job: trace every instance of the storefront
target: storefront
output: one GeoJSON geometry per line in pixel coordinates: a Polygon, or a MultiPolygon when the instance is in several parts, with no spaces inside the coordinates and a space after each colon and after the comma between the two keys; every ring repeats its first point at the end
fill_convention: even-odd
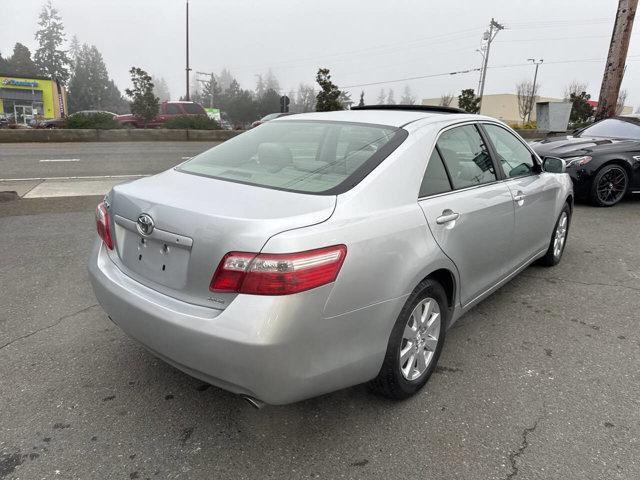
{"type": "Polygon", "coordinates": [[[29,124],[35,120],[59,118],[65,116],[67,111],[67,104],[66,91],[60,83],[50,78],[42,77],[27,78],[18,76],[0,74],[0,112],[10,123],[29,124]]]}

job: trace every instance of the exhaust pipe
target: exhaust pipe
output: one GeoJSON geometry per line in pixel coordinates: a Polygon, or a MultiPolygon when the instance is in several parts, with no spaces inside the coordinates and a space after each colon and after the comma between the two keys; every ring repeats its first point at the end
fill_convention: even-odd
{"type": "Polygon", "coordinates": [[[253,397],[246,395],[241,395],[241,399],[242,398],[253,407],[259,410],[263,408],[266,404],[263,402],[253,397]]]}

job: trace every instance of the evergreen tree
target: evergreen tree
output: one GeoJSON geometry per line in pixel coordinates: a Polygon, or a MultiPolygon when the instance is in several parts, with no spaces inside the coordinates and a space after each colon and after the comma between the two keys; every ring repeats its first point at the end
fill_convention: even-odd
{"type": "Polygon", "coordinates": [[[141,119],[146,123],[153,119],[159,113],[159,103],[158,98],[154,95],[153,90],[154,86],[151,78],[146,71],[137,67],[132,67],[129,72],[131,76],[131,80],[133,85],[132,89],[127,88],[124,92],[133,100],[130,104],[132,114],[141,119]]]}
{"type": "Polygon", "coordinates": [[[233,79],[228,89],[226,89],[221,97],[220,107],[225,113],[227,117],[234,126],[244,127],[252,121],[256,119],[257,111],[257,103],[255,102],[251,91],[241,89],[237,81],[233,79]]]}
{"type": "Polygon", "coordinates": [[[383,90],[382,88],[377,99],[377,105],[381,105],[385,104],[386,97],[384,88],[383,90]]]}
{"type": "Polygon", "coordinates": [[[202,91],[203,99],[204,104],[209,105],[209,108],[220,107],[220,101],[222,93],[222,90],[219,85],[214,75],[208,82],[204,82],[202,91]]]}
{"type": "Polygon", "coordinates": [[[579,93],[571,92],[569,100],[572,104],[572,109],[570,115],[570,122],[574,127],[588,122],[594,115],[594,109],[588,102],[592,96],[583,91],[579,93]]]}
{"type": "Polygon", "coordinates": [[[113,81],[109,79],[107,69],[102,56],[96,47],[85,44],[79,48],[74,60],[74,70],[69,82],[69,92],[68,99],[70,111],[89,110],[105,110],[119,113],[127,110],[127,103],[123,98],[113,81]]]}
{"type": "Polygon", "coordinates": [[[391,89],[390,88],[387,96],[386,103],[389,105],[395,105],[396,103],[394,97],[394,91],[391,89]]]}
{"type": "Polygon", "coordinates": [[[480,98],[475,95],[474,89],[466,89],[461,91],[461,95],[458,96],[458,104],[459,108],[469,113],[477,114],[480,110],[480,98]]]}
{"type": "Polygon", "coordinates": [[[280,101],[281,95],[276,91],[272,89],[267,89],[264,93],[260,98],[256,98],[256,111],[258,118],[260,118],[266,115],[271,113],[280,112],[281,108],[280,105],[280,101]]]}
{"type": "Polygon", "coordinates": [[[0,55],[0,72],[6,73],[10,73],[8,72],[9,68],[8,65],[8,61],[2,57],[1,53],[0,55]]]}
{"type": "Polygon", "coordinates": [[[65,50],[60,48],[65,39],[64,28],[58,11],[53,6],[51,0],[47,0],[40,14],[38,24],[40,28],[36,32],[35,37],[39,44],[39,48],[35,51],[34,60],[40,70],[46,75],[66,83],[69,78],[69,69],[70,61],[65,50]]]}
{"type": "Polygon", "coordinates": [[[162,77],[157,77],[153,76],[152,81],[154,85],[154,95],[158,97],[160,102],[169,101],[170,99],[170,94],[166,80],[162,77]]]}
{"type": "Polygon", "coordinates": [[[403,96],[401,97],[400,104],[407,105],[415,105],[416,101],[416,99],[412,93],[411,89],[409,85],[405,85],[403,92],[403,96]]]}
{"type": "Polygon", "coordinates": [[[27,47],[20,43],[16,43],[11,57],[6,60],[6,67],[9,73],[18,76],[30,77],[40,75],[41,73],[34,61],[32,60],[30,51],[27,47]]]}
{"type": "Polygon", "coordinates": [[[343,106],[340,102],[339,97],[340,99],[341,92],[335,84],[331,80],[330,70],[325,68],[320,68],[317,73],[316,80],[321,89],[316,98],[316,111],[329,111],[342,110],[343,106]]]}
{"type": "Polygon", "coordinates": [[[358,105],[359,106],[365,106],[364,97],[364,91],[361,91],[360,99],[358,105]]]}
{"type": "Polygon", "coordinates": [[[75,60],[79,53],[81,48],[81,46],[77,37],[75,34],[72,38],[70,45],[69,52],[70,61],[73,68],[75,60]]]}

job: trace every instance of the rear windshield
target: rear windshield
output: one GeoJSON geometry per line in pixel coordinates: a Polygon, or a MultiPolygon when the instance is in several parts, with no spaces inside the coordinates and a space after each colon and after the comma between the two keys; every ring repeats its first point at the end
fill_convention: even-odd
{"type": "Polygon", "coordinates": [[[337,194],[347,190],[360,181],[401,143],[408,133],[404,130],[385,126],[339,122],[286,120],[269,122],[225,142],[193,158],[179,167],[180,171],[264,187],[310,193],[337,194]]]}

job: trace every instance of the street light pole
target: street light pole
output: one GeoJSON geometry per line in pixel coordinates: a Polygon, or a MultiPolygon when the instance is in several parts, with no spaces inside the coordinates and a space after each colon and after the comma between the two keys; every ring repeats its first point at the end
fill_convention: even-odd
{"type": "Polygon", "coordinates": [[[526,59],[532,62],[535,66],[535,70],[533,84],[532,88],[527,121],[529,124],[531,120],[531,114],[533,107],[534,101],[537,91],[537,78],[539,65],[543,63],[544,59],[537,60],[533,58],[526,59]]]}
{"type": "Polygon", "coordinates": [[[188,101],[190,100],[189,84],[190,80],[190,73],[191,69],[189,63],[189,0],[186,0],[186,70],[186,91],[185,100],[188,101]]]}

